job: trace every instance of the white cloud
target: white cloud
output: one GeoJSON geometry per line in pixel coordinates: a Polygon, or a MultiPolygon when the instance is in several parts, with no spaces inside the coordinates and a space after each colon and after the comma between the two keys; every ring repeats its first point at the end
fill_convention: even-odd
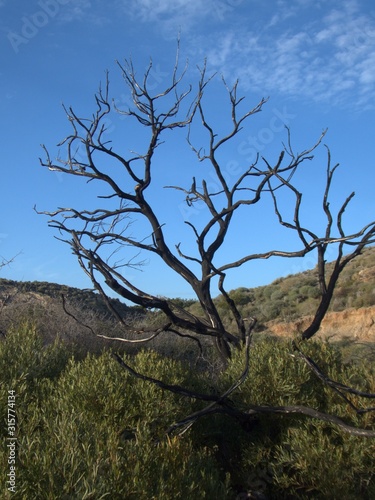
{"type": "Polygon", "coordinates": [[[165,20],[175,18],[179,19],[185,16],[194,17],[201,15],[207,11],[207,5],[211,2],[203,2],[200,0],[191,0],[187,3],[186,0],[134,0],[130,2],[130,10],[133,15],[143,21],[152,22],[162,19],[165,20]]]}
{"type": "Polygon", "coordinates": [[[80,22],[89,23],[96,26],[103,26],[110,23],[110,13],[100,8],[100,0],[71,0],[68,4],[64,5],[64,9],[61,10],[59,17],[59,21],[63,23],[80,22]]]}
{"type": "MultiPolygon", "coordinates": [[[[246,88],[268,95],[276,91],[292,97],[300,97],[322,102],[328,101],[332,104],[370,106],[375,99],[375,15],[366,15],[360,11],[356,0],[348,0],[340,3],[340,9],[322,10],[319,17],[317,10],[305,23],[296,22],[283,24],[281,16],[268,25],[267,29],[258,33],[247,30],[227,31],[218,45],[212,41],[208,55],[208,59],[212,66],[227,75],[237,76],[246,88]]],[[[281,1],[280,6],[285,3],[281,1]]]]}
{"type": "Polygon", "coordinates": [[[74,0],[73,2],[69,2],[61,12],[60,16],[60,20],[65,22],[69,22],[79,20],[81,20],[87,16],[87,10],[92,7],[90,0],[74,0]]]}
{"type": "Polygon", "coordinates": [[[187,2],[186,0],[132,0],[123,2],[125,9],[135,18],[143,22],[156,23],[161,23],[166,26],[182,24],[189,24],[197,22],[202,16],[206,16],[210,9],[212,2],[211,0],[204,1],[200,0],[191,0],[187,2]]]}
{"type": "Polygon", "coordinates": [[[213,23],[225,23],[228,19],[229,15],[236,12],[237,7],[251,0],[148,0],[118,0],[126,14],[130,14],[135,20],[150,23],[157,30],[161,33],[164,38],[175,38],[182,25],[185,33],[208,22],[213,23]]]}
{"type": "Polygon", "coordinates": [[[207,57],[209,68],[223,73],[227,80],[239,78],[244,87],[269,96],[276,91],[292,97],[300,97],[322,102],[360,104],[368,103],[375,98],[375,33],[375,7],[373,15],[357,0],[334,0],[327,2],[320,0],[275,0],[271,6],[252,0],[197,0],[118,0],[118,4],[136,21],[151,24],[165,39],[176,38],[181,26],[183,47],[187,45],[193,59],[207,57]],[[233,24],[228,20],[233,13],[233,24]]]}

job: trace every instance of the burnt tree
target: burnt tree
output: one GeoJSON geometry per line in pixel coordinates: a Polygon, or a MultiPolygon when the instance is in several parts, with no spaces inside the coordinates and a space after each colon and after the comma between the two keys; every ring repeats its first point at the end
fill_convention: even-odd
{"type": "MultiPolygon", "coordinates": [[[[43,212],[51,217],[50,226],[57,229],[72,249],[80,265],[98,291],[106,298],[103,283],[122,298],[142,307],[162,311],[166,321],[158,331],[140,340],[145,341],[161,332],[212,339],[222,359],[230,358],[231,348],[245,345],[248,357],[256,318],[244,318],[226,290],[225,281],[228,271],[245,265],[251,261],[275,257],[296,258],[315,252],[317,257],[320,302],[313,320],[301,335],[301,340],[309,339],[317,332],[331,302],[334,289],[341,272],[350,261],[360,254],[363,248],[375,241],[375,221],[349,233],[344,230],[343,215],[355,193],[350,194],[334,214],[330,204],[330,192],[337,165],[333,165],[327,147],[326,181],[323,187],[321,207],[326,222],[320,235],[304,225],[301,211],[302,195],[294,181],[297,173],[314,158],[315,151],[323,144],[324,132],[313,145],[298,153],[294,152],[289,130],[286,126],[287,140],[274,162],[259,155],[234,178],[227,180],[220,162],[220,154],[240,133],[247,120],[262,110],[267,100],[263,99],[251,109],[244,109],[244,98],[238,96],[238,81],[232,87],[223,81],[229,104],[229,114],[226,134],[220,134],[208,115],[204,99],[214,76],[207,76],[206,65],[199,69],[196,87],[183,85],[188,66],[180,70],[178,56],[163,91],[151,91],[152,61],[139,79],[131,60],[118,65],[132,102],[128,109],[119,109],[110,98],[108,73],[105,83],[95,96],[96,110],[90,118],[82,118],[71,108],[64,107],[73,132],[58,145],[66,151],[66,156],[53,159],[44,145],[45,159],[41,159],[41,165],[57,172],[101,183],[107,189],[99,196],[101,207],[93,209],[60,208],[52,212],[43,212]],[[177,133],[185,131],[188,149],[195,154],[199,168],[188,186],[174,185],[165,186],[162,196],[166,196],[171,188],[180,192],[188,207],[200,206],[200,222],[206,217],[203,227],[185,220],[196,246],[193,255],[185,252],[181,243],[173,242],[166,235],[166,226],[150,196],[155,178],[154,166],[159,160],[160,147],[170,132],[177,133]],[[217,256],[228,235],[231,224],[240,210],[249,210],[261,202],[272,203],[276,222],[294,234],[299,245],[292,251],[275,248],[261,253],[245,248],[242,258],[222,264],[217,256]],[[198,300],[203,312],[201,317],[181,308],[174,301],[148,293],[127,277],[126,268],[141,265],[136,256],[153,255],[187,282],[198,300]],[[143,131],[144,147],[142,152],[133,153],[125,135],[124,142],[129,154],[119,154],[108,139],[108,116],[117,112],[143,131]],[[220,293],[235,320],[236,331],[228,331],[213,299],[220,293]],[[328,247],[334,248],[337,255],[332,273],[327,273],[326,260],[328,247]],[[148,226],[148,237],[134,236],[138,221],[148,226]],[[279,196],[286,191],[292,201],[287,216],[279,196]],[[218,189],[210,189],[207,177],[208,167],[218,189]],[[206,145],[198,144],[194,133],[195,127],[200,127],[199,139],[204,138],[206,145]],[[121,255],[123,260],[115,261],[113,255],[121,255]]],[[[239,413],[228,405],[227,395],[239,385],[235,385],[227,394],[209,399],[212,403],[207,411],[222,411],[240,418],[239,413]]],[[[131,328],[107,300],[112,312],[124,325],[124,342],[131,328]]],[[[296,412],[296,408],[272,409],[260,408],[259,411],[296,412]]],[[[305,357],[304,361],[315,368],[312,361],[305,357]]],[[[305,355],[295,346],[301,357],[305,355]]],[[[248,371],[246,366],[241,381],[248,371]]]]}

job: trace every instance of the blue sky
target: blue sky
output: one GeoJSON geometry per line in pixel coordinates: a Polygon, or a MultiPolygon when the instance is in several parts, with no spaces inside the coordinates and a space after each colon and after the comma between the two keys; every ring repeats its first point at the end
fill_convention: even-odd
{"type": "MultiPolygon", "coordinates": [[[[93,192],[82,183],[39,167],[40,143],[46,144],[52,154],[57,154],[56,144],[70,132],[61,104],[71,105],[82,115],[89,116],[95,110],[93,96],[107,68],[110,72],[111,95],[120,107],[128,104],[128,95],[115,61],[131,57],[139,73],[144,71],[151,55],[154,63],[152,76],[155,90],[162,89],[171,74],[175,56],[177,34],[181,33],[181,60],[190,59],[185,83],[197,81],[197,66],[207,57],[208,71],[218,73],[208,92],[206,105],[211,117],[225,129],[225,96],[220,79],[221,74],[230,82],[240,78],[239,92],[244,95],[249,108],[257,104],[262,97],[271,97],[262,112],[250,119],[223,158],[223,165],[229,176],[245,167],[257,151],[269,159],[276,158],[286,137],[282,122],[290,126],[294,147],[299,151],[311,146],[325,128],[329,128],[325,141],[331,149],[333,161],[341,164],[334,186],[333,206],[342,202],[351,191],[357,192],[345,219],[346,228],[353,230],[374,219],[375,99],[375,7],[371,0],[188,0],[38,0],[0,0],[0,107],[2,122],[0,139],[2,176],[0,204],[0,256],[7,259],[17,255],[13,263],[1,270],[2,277],[27,281],[51,281],[84,288],[90,285],[68,247],[54,238],[55,232],[47,226],[47,219],[33,212],[34,204],[40,210],[53,210],[59,206],[94,206],[93,192]]],[[[269,228],[264,221],[272,211],[254,210],[241,214],[233,229],[230,241],[219,257],[223,261],[244,252],[288,247],[290,240],[277,227],[269,228]]],[[[184,217],[199,225],[205,215],[198,211],[187,214],[183,201],[183,193],[164,190],[155,200],[158,213],[165,226],[171,246],[182,241],[182,249],[191,250],[184,217]]],[[[301,261],[264,261],[228,275],[228,288],[266,284],[279,276],[304,270],[315,265],[311,256],[301,261]]],[[[188,187],[197,165],[189,151],[181,157],[178,141],[172,138],[163,145],[159,181],[160,185],[179,184],[188,187]]],[[[192,297],[187,286],[156,262],[151,261],[142,271],[129,271],[138,284],[159,295],[192,297]]],[[[300,178],[306,193],[305,220],[316,229],[322,221],[319,211],[325,168],[325,156],[323,148],[315,162],[300,178]]],[[[108,137],[125,152],[136,148],[143,140],[126,120],[113,115],[108,137]]],[[[210,180],[209,168],[205,175],[210,180]]]]}

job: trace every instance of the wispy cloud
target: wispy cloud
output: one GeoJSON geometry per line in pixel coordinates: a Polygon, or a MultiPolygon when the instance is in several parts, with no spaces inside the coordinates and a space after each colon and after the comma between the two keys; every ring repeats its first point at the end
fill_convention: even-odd
{"type": "Polygon", "coordinates": [[[73,2],[69,2],[64,10],[60,15],[60,20],[67,22],[78,20],[82,20],[87,14],[87,9],[91,9],[92,5],[90,0],[76,0],[73,2]]]}
{"type": "Polygon", "coordinates": [[[302,97],[332,104],[363,106],[371,106],[375,95],[375,15],[366,15],[359,13],[356,0],[348,0],[340,4],[340,9],[332,9],[320,17],[315,16],[316,20],[293,26],[289,24],[284,29],[285,16],[275,20],[260,32],[244,31],[227,31],[220,39],[219,43],[213,44],[208,53],[210,63],[225,74],[238,76],[244,86],[265,93],[279,92],[292,97],[302,97]]]}
{"type": "Polygon", "coordinates": [[[211,67],[227,76],[239,77],[244,87],[267,95],[276,91],[291,97],[298,97],[338,105],[370,106],[375,96],[375,11],[366,14],[358,0],[350,0],[326,2],[319,0],[275,0],[273,8],[268,10],[251,0],[247,2],[236,1],[237,11],[228,9],[233,3],[222,0],[133,0],[129,1],[119,0],[136,20],[154,25],[165,34],[176,37],[179,25],[184,27],[182,36],[189,34],[189,47],[195,56],[206,56],[211,67]],[[239,21],[240,8],[247,18],[253,5],[254,12],[261,12],[261,17],[246,23],[239,21]],[[231,13],[235,14],[236,24],[224,22],[231,13]],[[203,22],[209,26],[203,35],[201,28],[203,22]]]}
{"type": "Polygon", "coordinates": [[[74,0],[67,4],[63,11],[61,12],[59,20],[66,23],[78,21],[85,21],[83,22],[99,25],[103,24],[107,22],[107,18],[105,16],[97,14],[96,4],[97,2],[89,0],[74,0]]]}
{"type": "Polygon", "coordinates": [[[300,11],[301,8],[311,7],[314,3],[316,8],[320,2],[312,0],[277,0],[276,2],[275,9],[271,9],[272,15],[270,19],[265,26],[266,28],[270,28],[281,23],[285,21],[296,17],[300,11]]]}
{"type": "Polygon", "coordinates": [[[109,12],[99,8],[101,7],[100,0],[70,0],[61,11],[59,17],[59,21],[63,23],[82,22],[92,24],[98,26],[106,25],[110,22],[108,13],[109,12]]]}
{"type": "Polygon", "coordinates": [[[209,11],[211,0],[204,2],[200,0],[191,0],[187,3],[186,0],[133,0],[124,2],[124,7],[129,6],[131,14],[142,21],[150,22],[161,21],[167,22],[172,19],[174,23],[181,19],[197,20],[199,16],[204,15],[209,11]]]}
{"type": "Polygon", "coordinates": [[[136,20],[142,22],[147,22],[155,26],[162,34],[164,38],[176,37],[180,27],[183,26],[185,34],[205,22],[209,22],[213,23],[226,21],[227,15],[235,11],[237,6],[245,2],[246,0],[160,0],[119,0],[127,14],[129,14],[136,20]]]}

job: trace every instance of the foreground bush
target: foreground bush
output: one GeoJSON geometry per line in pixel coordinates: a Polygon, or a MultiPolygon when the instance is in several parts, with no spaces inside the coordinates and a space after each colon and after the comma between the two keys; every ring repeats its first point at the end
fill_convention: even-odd
{"type": "MultiPolygon", "coordinates": [[[[8,388],[15,389],[17,396],[17,428],[18,440],[17,463],[17,484],[18,498],[120,498],[225,498],[225,489],[219,477],[219,472],[209,451],[203,448],[194,450],[190,441],[175,438],[165,439],[165,431],[168,419],[184,415],[189,401],[182,401],[148,384],[139,382],[121,370],[107,352],[99,357],[89,356],[81,362],[64,359],[65,367],[58,377],[54,377],[56,370],[54,358],[48,350],[43,355],[40,342],[33,330],[25,328],[22,332],[12,332],[0,346],[0,364],[11,364],[11,369],[2,372],[1,392],[5,398],[8,388]],[[45,367],[41,371],[40,357],[45,361],[45,367]],[[29,353],[29,360],[25,359],[24,352],[29,353]]],[[[173,362],[160,360],[153,353],[141,353],[136,361],[140,368],[151,367],[162,377],[172,373],[168,382],[177,383],[182,381],[185,372],[178,366],[170,366],[173,362]]],[[[7,470],[4,446],[1,451],[1,470],[7,470]]]]}
{"type": "MultiPolygon", "coordinates": [[[[328,424],[302,416],[265,416],[259,419],[247,442],[242,445],[240,472],[242,484],[249,488],[260,487],[269,493],[271,498],[355,499],[360,498],[375,499],[375,439],[352,436],[328,424]]],[[[339,416],[349,424],[366,428],[375,428],[375,413],[367,413],[358,417],[339,396],[315,377],[302,361],[295,358],[287,342],[268,339],[255,344],[252,352],[250,372],[246,381],[240,388],[236,403],[246,408],[248,404],[277,406],[288,405],[305,405],[339,416]]],[[[304,347],[307,354],[311,356],[329,377],[345,384],[356,385],[364,391],[375,393],[375,372],[371,363],[343,365],[339,349],[325,342],[316,341],[304,347]]],[[[231,380],[238,372],[238,363],[235,359],[224,376],[231,380]]],[[[351,401],[361,408],[362,403],[355,397],[351,401]]],[[[363,403],[373,406],[371,400],[363,403]]]]}
{"type": "MultiPolygon", "coordinates": [[[[302,417],[261,416],[254,421],[252,428],[242,429],[238,423],[221,415],[205,417],[180,437],[174,436],[166,437],[165,431],[171,423],[201,408],[202,404],[164,391],[149,383],[138,380],[123,370],[107,352],[99,356],[88,355],[84,360],[76,361],[62,345],[57,343],[44,347],[34,327],[26,325],[11,332],[0,344],[1,409],[6,407],[8,389],[15,389],[17,396],[16,403],[18,444],[16,473],[17,499],[90,499],[108,498],[115,499],[214,499],[235,498],[240,494],[261,492],[268,498],[357,498],[370,499],[375,497],[375,440],[349,436],[330,425],[302,417]]],[[[265,339],[254,344],[249,378],[233,396],[237,405],[244,408],[249,404],[304,404],[348,418],[348,408],[334,393],[323,388],[301,361],[291,356],[287,343],[265,339]]],[[[241,353],[234,357],[227,370],[218,377],[207,377],[207,373],[194,373],[183,365],[145,350],[127,361],[140,371],[173,384],[189,386],[202,392],[225,390],[242,369],[241,353]]],[[[313,343],[309,348],[322,368],[330,366],[328,375],[345,383],[349,381],[366,385],[363,389],[375,392],[375,372],[363,362],[361,366],[344,366],[339,351],[325,343],[313,343]]],[[[361,417],[351,416],[351,424],[374,427],[374,416],[367,414],[361,417]]],[[[2,446],[0,453],[0,470],[8,471],[6,446],[2,446]]],[[[7,498],[3,471],[2,494],[7,498]]],[[[7,431],[4,425],[0,432],[5,439],[7,431]]]]}

